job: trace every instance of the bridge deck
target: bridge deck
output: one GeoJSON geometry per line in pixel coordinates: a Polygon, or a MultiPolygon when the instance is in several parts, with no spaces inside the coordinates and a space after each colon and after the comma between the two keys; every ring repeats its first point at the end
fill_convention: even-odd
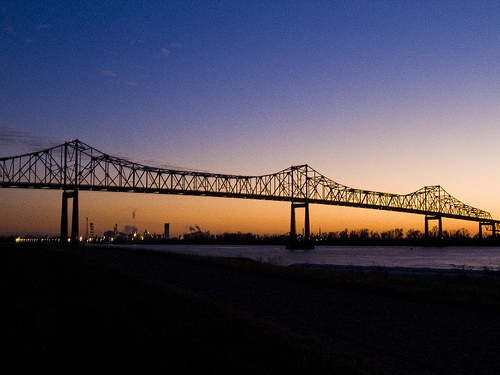
{"type": "Polygon", "coordinates": [[[176,194],[284,201],[345,206],[429,215],[486,223],[492,227],[493,231],[500,229],[500,221],[493,219],[490,213],[463,203],[449,194],[440,186],[426,186],[414,192],[402,195],[352,188],[338,183],[326,177],[307,165],[294,166],[272,174],[257,176],[231,175],[162,168],[147,166],[105,154],[78,140],[74,140],[45,150],[17,156],[0,158],[0,187],[37,188],[72,190],[101,190],[119,192],[134,192],[164,194],[176,194]]]}

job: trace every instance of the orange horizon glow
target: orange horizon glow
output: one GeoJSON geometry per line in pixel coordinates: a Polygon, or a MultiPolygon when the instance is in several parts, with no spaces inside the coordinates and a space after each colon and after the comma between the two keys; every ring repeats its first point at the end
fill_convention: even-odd
{"type": "MultiPolygon", "coordinates": [[[[176,237],[190,232],[189,227],[199,226],[202,231],[208,231],[212,234],[231,233],[252,233],[262,235],[284,234],[290,231],[290,202],[244,199],[151,194],[81,191],[79,195],[79,207],[80,235],[86,236],[86,219],[94,224],[94,235],[101,236],[106,230],[112,230],[116,223],[121,231],[127,225],[136,226],[141,233],[147,230],[151,233],[162,234],[164,223],[170,223],[170,237],[176,237]]],[[[0,189],[0,197],[4,203],[2,208],[0,220],[0,235],[29,234],[59,236],[62,194],[61,190],[19,189],[0,189]]],[[[424,231],[424,215],[329,205],[310,204],[310,218],[311,234],[365,229],[379,233],[397,228],[403,228],[405,235],[409,229],[424,231]]],[[[443,229],[451,232],[464,228],[473,236],[478,232],[478,222],[443,218],[443,229]]],[[[304,226],[304,210],[296,209],[296,226],[299,234],[304,226]]],[[[435,225],[431,222],[431,228],[435,225]]]]}

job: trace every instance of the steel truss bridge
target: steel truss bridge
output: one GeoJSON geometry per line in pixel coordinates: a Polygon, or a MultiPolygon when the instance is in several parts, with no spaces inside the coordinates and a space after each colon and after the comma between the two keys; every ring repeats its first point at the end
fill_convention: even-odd
{"type": "Polygon", "coordinates": [[[438,220],[439,237],[442,237],[442,218],[451,218],[479,222],[479,235],[482,236],[483,227],[495,236],[500,227],[500,221],[494,220],[489,212],[467,205],[450,195],[440,186],[426,186],[412,193],[403,195],[357,189],[342,185],[324,176],[307,165],[294,166],[272,174],[256,176],[231,175],[152,167],[108,155],[78,140],[72,141],[40,151],[17,156],[0,158],[0,187],[55,189],[62,189],[61,240],[68,241],[68,199],[72,199],[73,207],[71,239],[79,239],[78,202],[78,191],[84,190],[147,193],[176,194],[285,201],[291,202],[291,214],[290,237],[296,239],[295,208],[305,208],[305,218],[304,233],[306,239],[310,237],[309,212],[309,203],[345,206],[401,212],[425,215],[425,233],[428,237],[428,221],[438,220]]]}

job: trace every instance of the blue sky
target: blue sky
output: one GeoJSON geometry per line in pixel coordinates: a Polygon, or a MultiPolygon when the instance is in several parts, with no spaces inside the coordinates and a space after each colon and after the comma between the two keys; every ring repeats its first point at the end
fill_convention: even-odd
{"type": "Polygon", "coordinates": [[[231,174],[266,174],[305,162],[337,182],[355,187],[406,194],[425,185],[441,184],[453,195],[500,218],[500,202],[494,198],[500,187],[500,176],[495,165],[498,157],[500,104],[500,3],[494,1],[222,1],[108,2],[18,1],[0,7],[0,155],[4,156],[37,150],[37,145],[56,144],[75,137],[103,151],[140,162],[231,174]]]}

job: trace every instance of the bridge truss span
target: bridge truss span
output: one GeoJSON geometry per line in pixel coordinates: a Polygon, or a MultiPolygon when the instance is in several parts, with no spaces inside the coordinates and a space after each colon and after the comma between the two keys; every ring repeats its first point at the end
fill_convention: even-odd
{"type": "MultiPolygon", "coordinates": [[[[0,158],[0,187],[39,188],[60,189],[73,192],[62,197],[73,197],[77,205],[77,191],[82,190],[100,190],[120,192],[131,192],[196,195],[288,201],[292,202],[292,211],[297,207],[308,207],[308,203],[346,206],[404,212],[425,215],[430,218],[443,217],[480,222],[480,230],[484,225],[495,233],[500,227],[500,221],[494,220],[489,212],[467,205],[450,195],[440,186],[427,186],[408,194],[395,194],[352,188],[338,183],[326,177],[307,165],[293,166],[275,173],[258,176],[233,175],[201,172],[148,166],[105,154],[78,140],[74,140],[45,150],[17,156],[0,158]]],[[[295,232],[292,223],[291,233],[295,232]]]]}

